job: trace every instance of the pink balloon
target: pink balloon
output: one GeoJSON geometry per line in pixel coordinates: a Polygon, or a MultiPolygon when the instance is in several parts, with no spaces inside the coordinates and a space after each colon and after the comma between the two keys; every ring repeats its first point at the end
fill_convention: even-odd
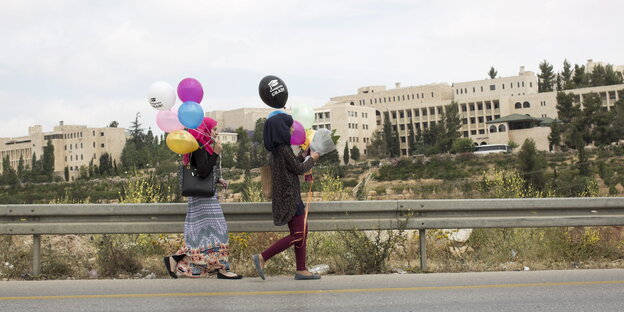
{"type": "Polygon", "coordinates": [[[203,94],[204,94],[202,86],[199,81],[193,78],[184,78],[179,84],[177,90],[178,96],[182,102],[192,101],[193,102],[200,103],[203,98],[203,94]]]}
{"type": "Polygon", "coordinates": [[[169,133],[178,130],[184,129],[184,127],[179,121],[177,112],[169,110],[165,110],[163,111],[158,111],[156,118],[156,122],[159,128],[165,132],[169,133]]]}
{"type": "Polygon", "coordinates": [[[306,137],[305,129],[301,123],[295,120],[294,122],[293,120],[293,128],[294,130],[291,136],[291,145],[300,145],[304,143],[305,143],[306,137]]]}

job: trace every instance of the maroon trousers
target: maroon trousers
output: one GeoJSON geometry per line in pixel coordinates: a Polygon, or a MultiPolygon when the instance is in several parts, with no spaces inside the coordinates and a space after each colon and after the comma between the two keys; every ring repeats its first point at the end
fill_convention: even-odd
{"type": "Polygon", "coordinates": [[[295,216],[287,223],[291,234],[277,241],[267,249],[261,253],[262,257],[266,261],[275,255],[287,249],[293,244],[295,247],[296,269],[299,271],[303,271],[307,270],[305,263],[306,259],[306,249],[305,236],[307,236],[307,226],[306,231],[304,235],[304,215],[298,215],[300,216],[295,216]]]}

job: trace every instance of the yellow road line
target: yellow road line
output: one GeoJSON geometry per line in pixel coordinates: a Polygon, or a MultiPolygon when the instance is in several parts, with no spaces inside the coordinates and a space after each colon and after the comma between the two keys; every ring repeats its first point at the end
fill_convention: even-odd
{"type": "Polygon", "coordinates": [[[168,297],[197,297],[220,296],[238,296],[261,295],[282,295],[305,294],[325,294],[348,293],[383,292],[408,291],[445,290],[476,289],[499,288],[537,287],[560,286],[595,285],[620,284],[624,284],[624,280],[617,280],[613,281],[603,281],[569,282],[537,283],[505,284],[477,285],[451,286],[433,286],[413,287],[391,288],[340,289],[328,290],[299,290],[267,291],[250,291],[228,292],[209,292],[187,293],[168,293],[146,294],[120,294],[98,295],[70,295],[48,296],[30,296],[0,297],[0,301],[15,300],[39,300],[62,299],[82,299],[137,298],[168,297]]]}

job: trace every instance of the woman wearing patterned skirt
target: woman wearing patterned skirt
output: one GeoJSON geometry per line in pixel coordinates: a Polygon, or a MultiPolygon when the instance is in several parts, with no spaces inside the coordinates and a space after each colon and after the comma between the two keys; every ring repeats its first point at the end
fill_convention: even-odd
{"type": "MultiPolygon", "coordinates": [[[[182,277],[204,277],[215,274],[221,279],[241,279],[242,276],[229,271],[228,231],[226,222],[216,192],[213,197],[189,197],[184,230],[185,246],[179,249],[174,255],[164,258],[165,267],[172,278],[182,277]]],[[[213,119],[205,117],[201,125],[196,129],[189,130],[202,147],[191,154],[184,155],[184,164],[190,163],[196,166],[200,177],[207,177],[215,169],[215,179],[227,189],[227,181],[221,178],[220,173],[216,165],[222,147],[218,142],[212,147],[218,133],[216,128],[217,122],[213,119]]]]}

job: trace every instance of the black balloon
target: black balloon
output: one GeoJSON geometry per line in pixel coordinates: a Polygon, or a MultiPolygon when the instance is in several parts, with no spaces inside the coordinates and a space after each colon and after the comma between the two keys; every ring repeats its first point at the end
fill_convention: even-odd
{"type": "Polygon", "coordinates": [[[284,82],[279,78],[273,75],[269,75],[264,77],[260,82],[259,87],[259,94],[263,102],[268,105],[274,108],[285,108],[288,97],[288,91],[286,86],[284,82]]]}

